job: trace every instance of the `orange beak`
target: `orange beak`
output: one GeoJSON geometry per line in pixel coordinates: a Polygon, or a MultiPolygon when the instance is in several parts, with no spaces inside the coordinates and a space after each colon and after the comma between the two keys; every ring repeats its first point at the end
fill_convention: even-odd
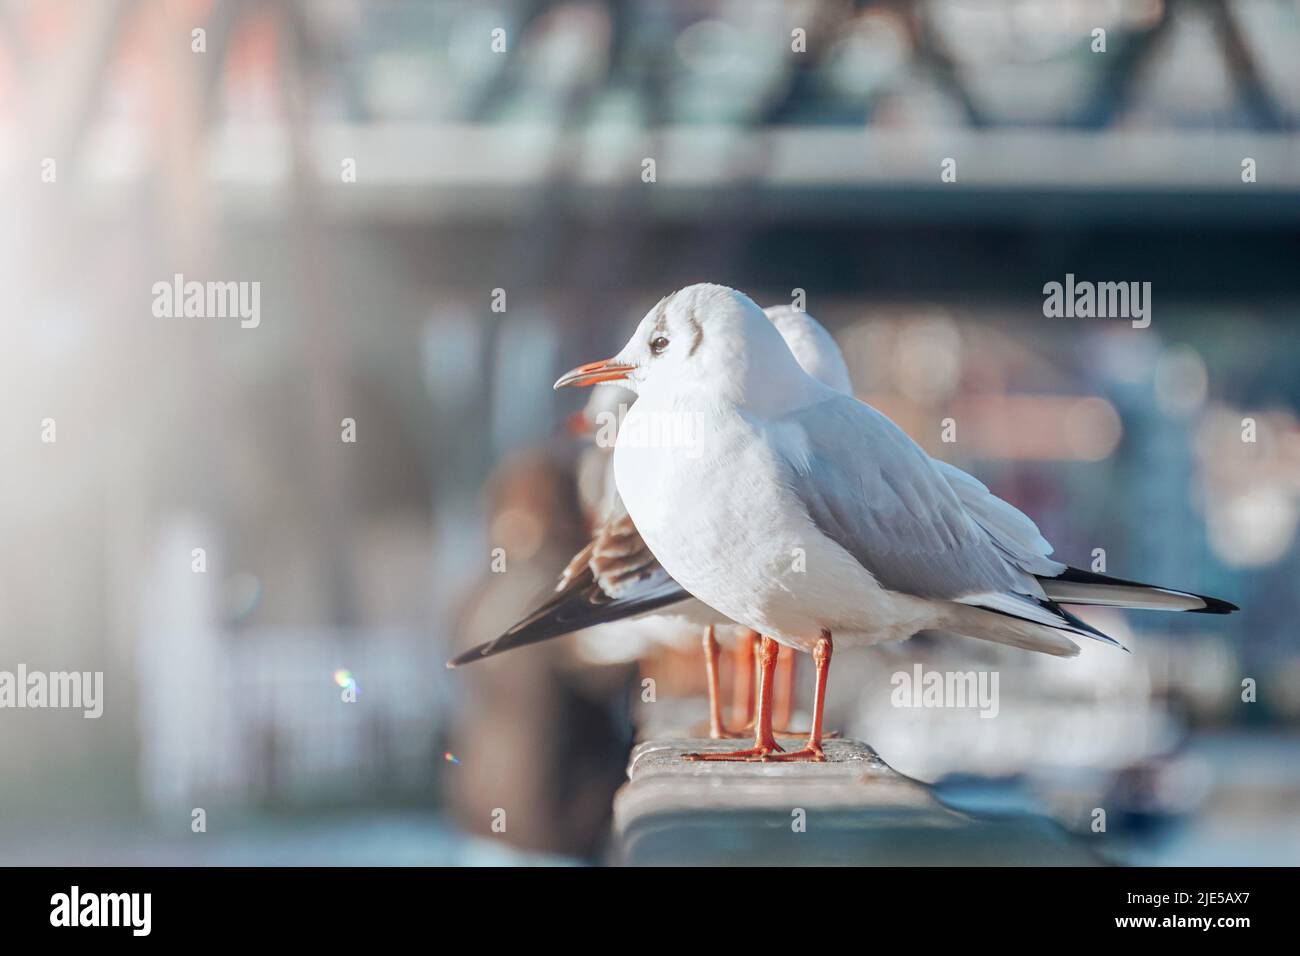
{"type": "Polygon", "coordinates": [[[603,382],[617,381],[625,379],[634,366],[616,362],[612,358],[582,365],[567,372],[556,381],[553,388],[557,390],[564,387],[587,387],[603,382]]]}

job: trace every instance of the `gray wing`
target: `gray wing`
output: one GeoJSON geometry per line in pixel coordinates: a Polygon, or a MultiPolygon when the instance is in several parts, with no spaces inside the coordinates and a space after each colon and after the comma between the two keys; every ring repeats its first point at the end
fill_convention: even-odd
{"type": "Polygon", "coordinates": [[[850,397],[835,397],[785,416],[779,422],[795,429],[779,446],[793,472],[791,485],[819,529],[846,550],[887,589],[922,597],[955,600],[976,595],[1010,592],[1042,598],[1044,593],[1032,573],[1036,562],[1045,560],[1037,541],[998,540],[972,515],[935,461],[882,413],[850,397]]]}
{"type": "Polygon", "coordinates": [[[1054,550],[1029,517],[1007,502],[992,494],[982,482],[955,466],[936,459],[930,459],[932,463],[946,480],[972,519],[978,524],[1012,564],[1032,574],[1053,577],[1063,572],[1067,566],[1048,557],[1054,550]]]}

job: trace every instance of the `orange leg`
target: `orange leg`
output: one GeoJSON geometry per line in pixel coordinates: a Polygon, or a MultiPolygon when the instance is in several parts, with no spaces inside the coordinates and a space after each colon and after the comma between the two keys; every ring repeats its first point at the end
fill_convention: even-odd
{"type": "Polygon", "coordinates": [[[779,734],[782,728],[789,728],[794,702],[795,653],[792,649],[783,652],[779,651],[774,692],[773,724],[779,734]]]}
{"type": "Polygon", "coordinates": [[[770,755],[765,759],[789,761],[824,761],[826,758],[822,748],[823,715],[827,680],[833,647],[830,633],[825,630],[815,646],[812,654],[816,668],[816,683],[814,705],[813,722],[808,741],[804,748],[798,751],[770,755]]]}
{"type": "Polygon", "coordinates": [[[763,637],[759,653],[760,671],[758,710],[756,721],[754,747],[743,750],[720,753],[691,753],[685,755],[685,759],[708,761],[740,761],[754,759],[768,759],[770,755],[780,754],[782,750],[771,733],[773,684],[779,645],[770,637],[763,637]]]}
{"type": "Polygon", "coordinates": [[[719,677],[719,645],[716,639],[713,626],[709,625],[704,631],[703,642],[709,705],[709,736],[713,739],[726,739],[741,736],[726,728],[723,721],[719,677]]]}
{"type": "MultiPolygon", "coordinates": [[[[781,650],[778,659],[776,682],[774,693],[774,734],[779,737],[805,737],[810,731],[791,729],[790,724],[794,702],[794,687],[797,659],[793,650],[787,651],[781,650]]],[[[823,731],[824,737],[838,737],[838,731],[823,731]]]]}
{"type": "Polygon", "coordinates": [[[738,715],[744,729],[753,729],[758,688],[757,672],[760,638],[756,631],[748,630],[736,642],[734,652],[733,702],[732,707],[733,715],[738,715]]]}

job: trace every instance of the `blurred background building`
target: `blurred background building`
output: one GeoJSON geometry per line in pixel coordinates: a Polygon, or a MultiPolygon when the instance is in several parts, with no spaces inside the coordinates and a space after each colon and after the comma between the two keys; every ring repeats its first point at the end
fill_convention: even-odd
{"type": "MultiPolygon", "coordinates": [[[[1135,653],[1048,662],[941,635],[837,661],[836,722],[964,807],[1042,812],[1086,833],[1089,807],[1116,806],[1106,852],[1141,862],[1293,863],[1300,859],[1300,737],[1300,545],[1300,139],[1300,5],[1292,0],[931,0],[927,2],[247,0],[4,0],[0,6],[0,282],[3,288],[0,669],[104,671],[106,707],[98,722],[73,711],[0,710],[0,862],[487,862],[598,860],[628,744],[646,715],[634,662],[584,657],[571,639],[449,674],[441,665],[456,650],[496,635],[543,592],[586,534],[573,471],[581,448],[562,428],[579,397],[550,394],[557,371],[614,351],[660,296],[696,280],[732,284],[765,305],[801,300],[842,344],[858,389],[935,455],[962,466],[1035,518],[1065,561],[1222,596],[1245,608],[1235,616],[1098,615],[1135,653]],[[889,676],[919,661],[932,668],[1000,670],[1001,716],[890,708],[889,676]],[[1043,285],[1069,274],[1082,280],[1151,282],[1152,323],[1043,316],[1043,285]],[[259,282],[261,319],[158,317],[154,283],[259,282]],[[207,810],[207,833],[192,832],[193,809],[207,810]]],[[[697,662],[660,652],[640,666],[670,691],[698,693],[697,662]]]]}

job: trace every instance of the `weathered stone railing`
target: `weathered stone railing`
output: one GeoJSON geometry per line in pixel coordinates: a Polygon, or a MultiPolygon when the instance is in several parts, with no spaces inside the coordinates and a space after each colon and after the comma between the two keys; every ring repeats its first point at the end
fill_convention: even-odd
{"type": "Polygon", "coordinates": [[[892,865],[1086,864],[1100,862],[1045,818],[1023,815],[983,821],[943,806],[924,784],[895,772],[868,746],[856,740],[828,740],[825,763],[731,763],[687,761],[682,754],[699,751],[736,749],[737,741],[668,739],[643,742],[631,753],[627,782],[616,795],[614,809],[617,862],[633,865],[717,864],[892,865]]]}

